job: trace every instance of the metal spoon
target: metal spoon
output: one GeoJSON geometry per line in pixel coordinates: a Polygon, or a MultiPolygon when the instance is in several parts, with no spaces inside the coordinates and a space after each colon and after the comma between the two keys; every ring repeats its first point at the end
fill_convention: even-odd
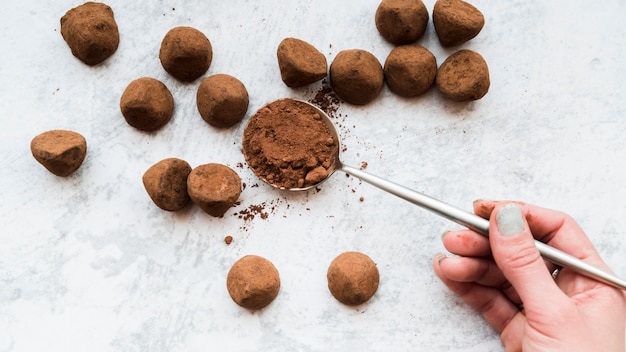
{"type": "MultiPolygon", "coordinates": [[[[467,212],[431,197],[398,184],[347,165],[342,162],[339,157],[340,145],[340,139],[336,129],[328,115],[315,105],[303,101],[318,113],[328,129],[337,146],[333,164],[328,170],[328,176],[318,183],[299,188],[290,188],[289,191],[300,191],[309,189],[317,186],[326,180],[336,171],[341,171],[348,174],[419,206],[486,236],[489,236],[489,221],[474,214],[467,212]]],[[[626,291],[626,281],[564,252],[539,241],[535,240],[536,247],[544,259],[556,265],[567,268],[580,274],[626,291]]],[[[261,177],[263,181],[275,187],[284,189],[266,180],[261,177]]]]}

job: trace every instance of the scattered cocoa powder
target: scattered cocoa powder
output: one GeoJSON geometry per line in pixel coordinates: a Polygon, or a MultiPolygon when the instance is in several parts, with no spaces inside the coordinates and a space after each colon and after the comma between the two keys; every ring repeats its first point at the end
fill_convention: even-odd
{"type": "Polygon", "coordinates": [[[257,215],[263,219],[267,219],[269,215],[265,208],[266,204],[264,201],[262,204],[254,205],[250,205],[249,207],[239,211],[234,214],[245,221],[249,221],[254,219],[257,215]]]}
{"type": "Polygon", "coordinates": [[[229,294],[235,303],[244,308],[252,310],[258,310],[263,308],[270,304],[277,296],[280,288],[280,280],[279,273],[275,266],[268,260],[262,257],[254,255],[246,255],[234,263],[227,275],[226,283],[229,294]]]}
{"type": "Polygon", "coordinates": [[[114,14],[112,10],[108,5],[97,2],[87,2],[82,5],[69,10],[60,20],[61,26],[61,34],[71,50],[72,54],[83,62],[88,65],[96,65],[102,62],[112,55],[117,50],[120,39],[117,25],[114,18],[114,14]]]}
{"type": "Polygon", "coordinates": [[[244,131],[243,142],[243,152],[247,163],[256,175],[266,182],[276,187],[288,189],[301,188],[315,184],[324,179],[328,176],[336,159],[338,146],[316,108],[305,102],[292,99],[282,99],[270,103],[261,108],[251,117],[244,131]]]}
{"type": "Polygon", "coordinates": [[[233,237],[229,235],[225,237],[224,240],[227,245],[230,245],[232,243],[233,239],[233,237]]]}
{"type": "Polygon", "coordinates": [[[333,118],[337,117],[336,114],[341,104],[341,100],[334,92],[332,88],[324,78],[321,86],[313,98],[309,100],[309,102],[319,107],[323,111],[330,117],[333,118]]]}
{"type": "Polygon", "coordinates": [[[30,145],[31,152],[34,158],[49,171],[58,176],[67,176],[71,174],[80,167],[86,155],[87,146],[85,138],[77,132],[65,130],[51,130],[40,134],[33,138],[30,145]]]}
{"type": "Polygon", "coordinates": [[[160,208],[167,211],[177,211],[185,207],[191,201],[187,189],[187,182],[188,176],[192,169],[190,165],[185,161],[177,158],[168,158],[158,162],[149,168],[143,175],[142,180],[145,188],[152,201],[160,208]]]}
{"type": "Polygon", "coordinates": [[[344,252],[335,258],[329,266],[327,273],[328,287],[332,295],[339,301],[347,305],[358,305],[366,302],[374,295],[378,288],[379,282],[379,272],[374,261],[368,256],[359,252],[344,252]]]}
{"type": "Polygon", "coordinates": [[[205,73],[208,69],[212,60],[212,47],[208,38],[200,31],[191,27],[181,26],[170,29],[166,34],[163,39],[160,47],[159,58],[164,69],[175,78],[181,81],[190,82],[195,80],[205,73]]]}

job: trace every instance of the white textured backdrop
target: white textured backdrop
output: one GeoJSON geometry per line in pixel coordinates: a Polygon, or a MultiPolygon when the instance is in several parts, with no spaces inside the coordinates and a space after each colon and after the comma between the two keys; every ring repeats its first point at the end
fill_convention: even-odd
{"type": "MultiPolygon", "coordinates": [[[[214,59],[207,75],[225,72],[243,81],[251,96],[248,117],[263,104],[283,96],[311,100],[321,85],[292,90],[281,82],[275,55],[276,46],[284,37],[298,37],[321,49],[330,63],[339,50],[357,48],[369,50],[383,63],[392,47],[378,35],[373,19],[378,1],[279,1],[134,1],[110,0],[122,38],[117,52],[100,66],[88,67],[73,57],[60,34],[60,16],[81,2],[64,0],[52,1],[0,1],[0,154],[4,162],[0,168],[0,352],[35,351],[501,351],[499,339],[486,323],[438,282],[430,266],[431,258],[442,249],[440,234],[458,226],[352,178],[337,174],[317,191],[295,194],[277,191],[259,182],[245,165],[240,149],[244,124],[218,131],[202,121],[195,107],[195,93],[200,80],[184,85],[166,74],[157,58],[160,40],[171,27],[185,24],[203,31],[213,44],[214,59]],[[140,177],[149,166],[166,157],[184,158],[193,166],[210,162],[226,163],[239,173],[246,185],[240,204],[221,218],[212,218],[193,205],[176,214],[158,210],[144,191],[140,177]],[[226,291],[225,276],[233,262],[247,253],[271,259],[280,272],[283,287],[275,301],[263,311],[251,312],[234,305],[226,291]],[[176,103],[172,121],[157,133],[141,133],[126,124],[118,109],[119,99],[128,82],[145,75],[160,79],[171,89],[176,103]],[[380,288],[371,301],[359,307],[346,307],[335,301],[326,288],[326,267],[335,256],[348,249],[364,252],[376,261],[381,275],[380,288]],[[67,179],[51,175],[30,156],[29,143],[35,135],[50,129],[72,129],[85,135],[89,151],[81,168],[67,179]],[[238,217],[240,212],[256,215],[252,220],[238,217]],[[224,244],[226,234],[235,237],[231,245],[224,244]]],[[[626,21],[626,2],[615,0],[593,5],[586,1],[473,1],[486,17],[485,29],[472,41],[453,49],[443,49],[437,41],[431,21],[421,43],[435,54],[439,64],[456,49],[467,48],[483,54],[491,71],[491,91],[480,101],[462,104],[445,101],[434,88],[420,98],[400,99],[386,88],[377,100],[363,107],[340,104],[336,119],[345,147],[344,162],[357,166],[366,161],[369,171],[468,210],[476,198],[523,200],[568,212],[582,225],[611,267],[623,277],[626,273],[626,167],[626,88],[626,21]]],[[[430,13],[435,1],[426,1],[430,13]]]]}

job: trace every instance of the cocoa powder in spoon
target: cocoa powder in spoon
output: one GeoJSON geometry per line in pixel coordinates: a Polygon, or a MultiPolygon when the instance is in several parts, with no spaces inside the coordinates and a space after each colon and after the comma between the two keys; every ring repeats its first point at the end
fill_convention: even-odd
{"type": "Polygon", "coordinates": [[[243,151],[246,161],[255,174],[265,181],[277,187],[287,189],[304,187],[318,183],[327,177],[335,161],[338,143],[334,141],[330,132],[319,113],[315,108],[307,103],[292,99],[282,99],[270,103],[258,110],[250,119],[244,131],[243,140],[243,151]]]}

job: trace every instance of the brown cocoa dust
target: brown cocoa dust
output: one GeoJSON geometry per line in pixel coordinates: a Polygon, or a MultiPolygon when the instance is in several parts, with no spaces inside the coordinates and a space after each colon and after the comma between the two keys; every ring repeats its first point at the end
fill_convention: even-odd
{"type": "Polygon", "coordinates": [[[243,152],[247,163],[256,175],[271,185],[285,189],[300,188],[318,183],[327,177],[330,169],[335,161],[338,145],[333,139],[328,127],[324,123],[318,111],[312,106],[305,102],[292,99],[281,99],[270,103],[261,108],[252,116],[244,131],[243,142],[243,152]]]}

